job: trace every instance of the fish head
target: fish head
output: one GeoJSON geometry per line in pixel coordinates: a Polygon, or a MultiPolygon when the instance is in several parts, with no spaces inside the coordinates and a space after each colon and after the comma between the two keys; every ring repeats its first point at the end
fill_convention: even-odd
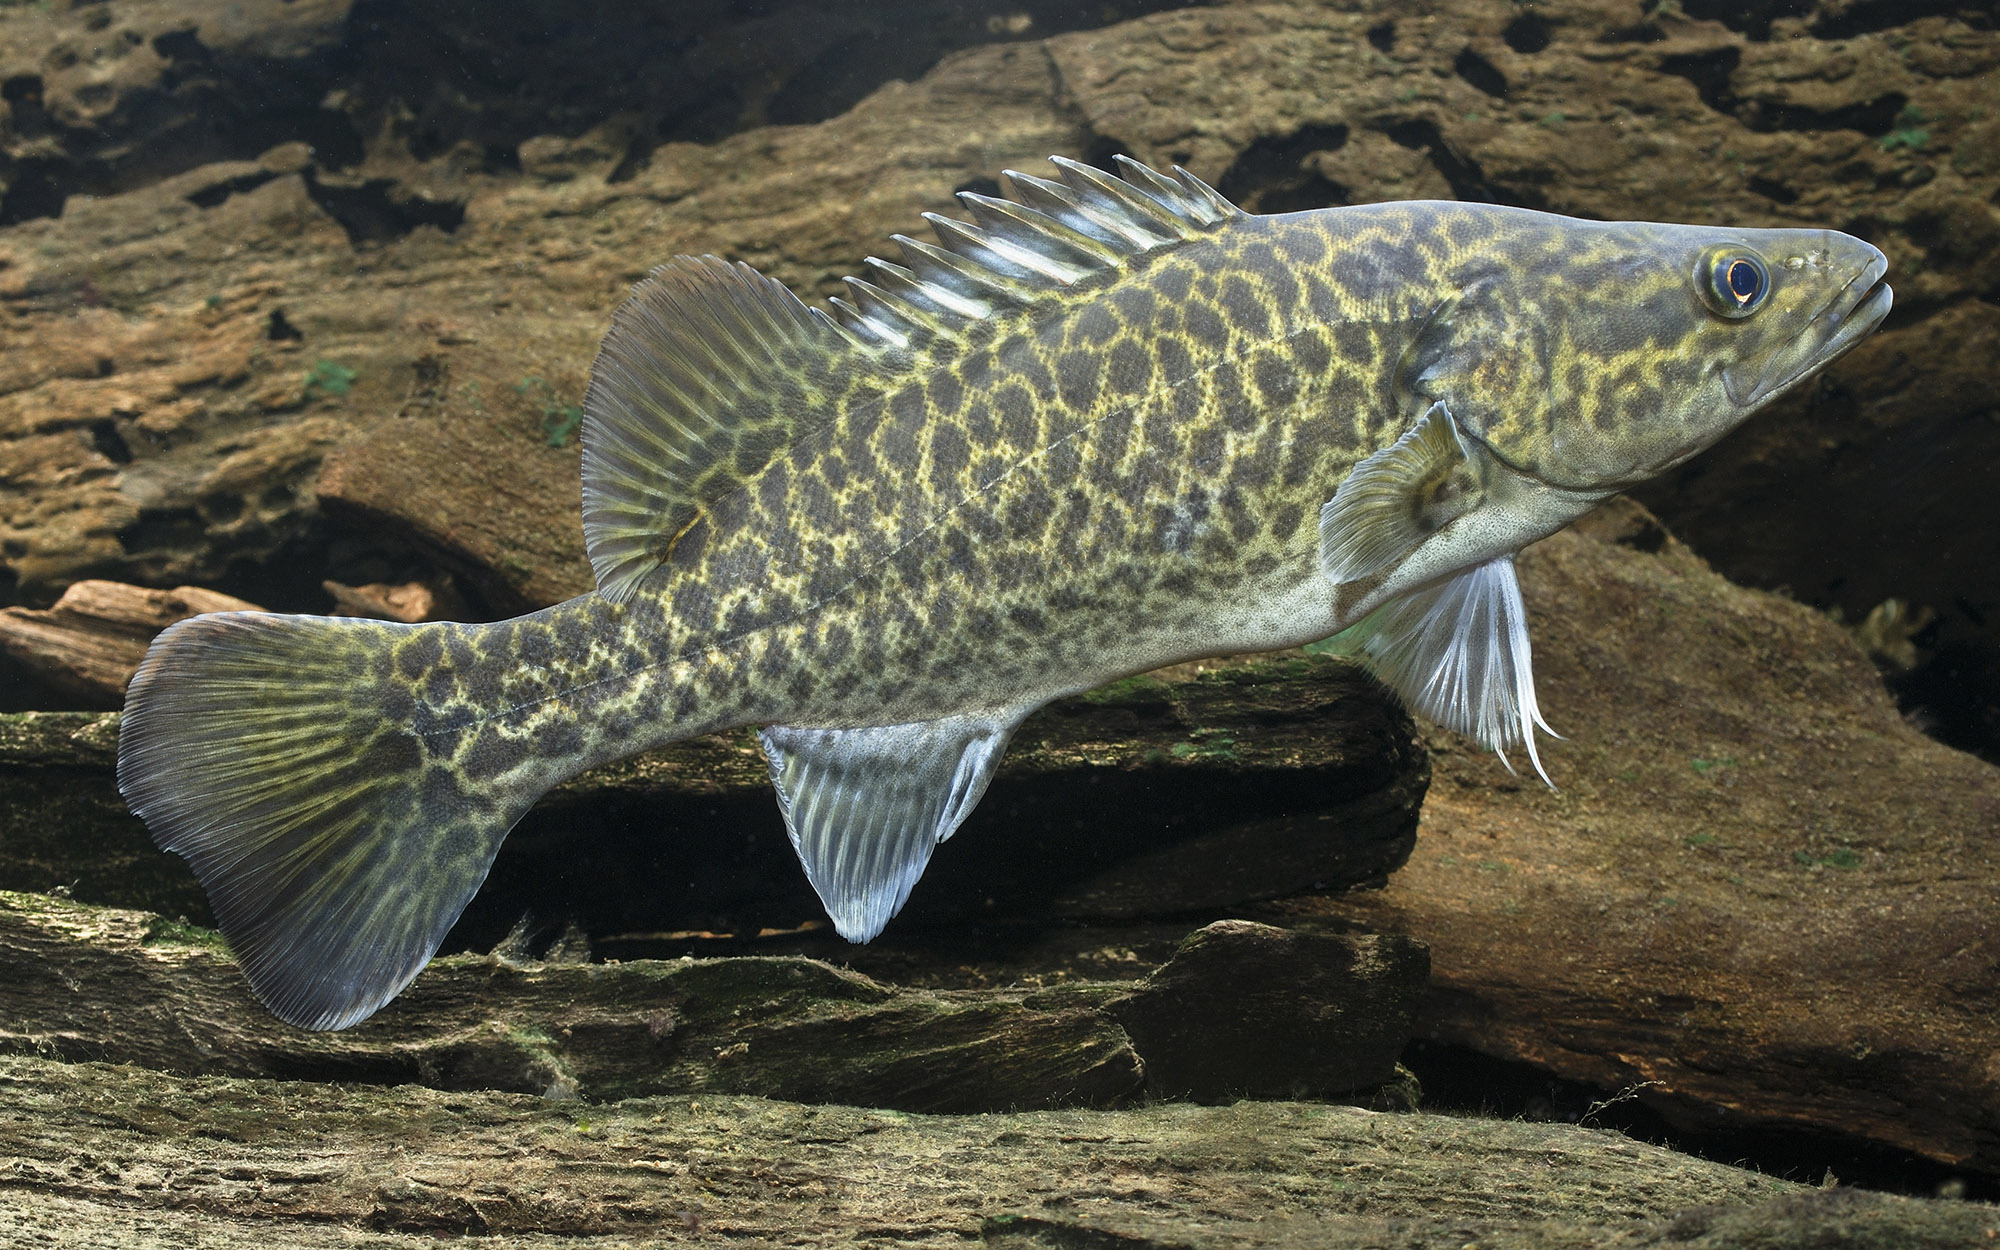
{"type": "Polygon", "coordinates": [[[1463,430],[1509,467],[1552,488],[1602,495],[1641,482],[1686,461],[1847,351],[1884,319],[1893,300],[1881,251],[1840,231],[1812,229],[1730,229],[1654,223],[1595,223],[1521,212],[1490,248],[1468,256],[1457,293],[1435,311],[1405,360],[1403,378],[1419,408],[1442,401],[1463,430]]]}

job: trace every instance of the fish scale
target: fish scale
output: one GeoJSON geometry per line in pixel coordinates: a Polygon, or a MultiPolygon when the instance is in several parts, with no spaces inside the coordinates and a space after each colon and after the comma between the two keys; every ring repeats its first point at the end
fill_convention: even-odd
{"type": "Polygon", "coordinates": [[[1499,206],[1422,201],[1252,217],[1179,169],[1171,177],[1122,161],[1122,178],[1059,159],[1060,183],[1008,173],[1017,203],[968,194],[972,224],[931,216],[937,244],[899,237],[902,263],[875,260],[829,313],[743,267],[685,257],[655,272],[613,318],[585,400],[583,521],[598,590],[512,622],[413,625],[245,613],[193,619],[163,633],[128,690],[119,784],[162,846],[190,859],[258,995],[287,1021],[323,1029],[363,1020],[415,977],[480,883],[509,828],[543,792],[587,767],[700,732],[757,724],[790,836],[838,931],[857,941],[881,931],[982,792],[1020,719],[1053,698],[1180,659],[1299,644],[1335,634],[1422,714],[1540,764],[1529,642],[1512,556],[1618,489],[1682,461],[1855,343],[1889,311],[1880,252],[1835,232],[1585,222],[1499,206]]]}

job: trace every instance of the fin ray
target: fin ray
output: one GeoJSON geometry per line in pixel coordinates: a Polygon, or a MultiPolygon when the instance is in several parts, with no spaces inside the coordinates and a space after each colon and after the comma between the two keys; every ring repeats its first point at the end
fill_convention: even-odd
{"type": "Polygon", "coordinates": [[[1336,585],[1358,582],[1379,575],[1452,520],[1479,502],[1470,482],[1451,482],[1453,475],[1465,472],[1468,459],[1457,427],[1442,403],[1435,404],[1393,444],[1366,457],[1352,469],[1320,513],[1321,572],[1336,585]]]}

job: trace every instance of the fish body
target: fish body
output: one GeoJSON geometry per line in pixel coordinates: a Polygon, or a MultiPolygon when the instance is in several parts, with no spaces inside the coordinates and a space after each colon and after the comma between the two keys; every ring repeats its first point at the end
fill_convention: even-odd
{"type": "Polygon", "coordinates": [[[758,725],[791,837],[839,932],[857,941],[878,933],[982,792],[1015,725],[1048,700],[1181,659],[1302,644],[1337,633],[1425,716],[1531,758],[1539,720],[1512,555],[1617,491],[1682,462],[1848,348],[1889,311],[1881,253],[1838,232],[1588,222],[1491,205],[1419,201],[1253,217],[1183,172],[1168,178],[1126,161],[1123,179],[1059,160],[1060,183],[1009,173],[1017,201],[966,196],[975,225],[933,217],[940,244],[901,239],[903,263],[875,261],[829,315],[742,266],[682,257],[643,282],[613,320],[586,396],[584,514],[597,591],[511,622],[410,625],[260,614],[202,616],[163,633],[127,693],[120,786],[163,846],[190,859],[257,993],[286,1020],[342,1028],[373,1013],[418,973],[478,886],[508,829],[545,790],[591,766],[703,731],[758,725]]]}

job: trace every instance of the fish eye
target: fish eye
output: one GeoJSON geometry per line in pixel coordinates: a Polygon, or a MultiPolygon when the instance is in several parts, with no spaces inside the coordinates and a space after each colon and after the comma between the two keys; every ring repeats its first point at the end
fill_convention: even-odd
{"type": "Polygon", "coordinates": [[[1704,272],[1698,276],[1697,284],[1706,303],[1716,314],[1733,319],[1747,317],[1761,307],[1769,293],[1771,283],[1768,269],[1760,257],[1742,249],[1720,249],[1709,254],[1704,272]]]}

